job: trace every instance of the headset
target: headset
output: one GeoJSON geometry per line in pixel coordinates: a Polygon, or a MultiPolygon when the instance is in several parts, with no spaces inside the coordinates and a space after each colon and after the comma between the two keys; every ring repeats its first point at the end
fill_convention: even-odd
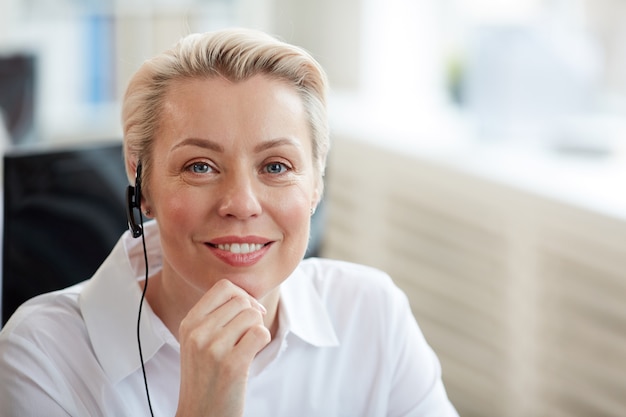
{"type": "Polygon", "coordinates": [[[129,229],[131,232],[133,237],[137,238],[143,235],[143,220],[141,214],[141,187],[142,165],[139,161],[136,170],[135,186],[128,185],[126,199],[126,211],[129,229]],[[134,209],[138,209],[139,213],[139,223],[136,219],[134,213],[134,209]]]}
{"type": "Polygon", "coordinates": [[[149,391],[141,344],[140,331],[140,322],[142,310],[148,284],[148,263],[145,237],[143,231],[143,217],[141,211],[141,188],[142,166],[141,161],[138,162],[136,170],[135,185],[128,185],[126,196],[126,211],[129,230],[134,238],[142,237],[145,271],[145,277],[144,286],[140,300],[137,321],[137,340],[140,359],[144,382],[147,400],[151,416],[154,417],[149,391]],[[135,217],[134,209],[139,211],[139,222],[135,217]]]}

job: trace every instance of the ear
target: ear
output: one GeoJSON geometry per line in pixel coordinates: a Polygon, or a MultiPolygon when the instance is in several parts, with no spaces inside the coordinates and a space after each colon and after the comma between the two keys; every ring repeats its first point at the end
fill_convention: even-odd
{"type": "Polygon", "coordinates": [[[126,174],[127,174],[130,185],[135,185],[135,178],[137,175],[137,162],[138,164],[137,158],[130,158],[126,160],[126,174]]]}
{"type": "Polygon", "coordinates": [[[316,182],[312,196],[311,203],[311,213],[312,215],[315,211],[322,198],[324,189],[324,183],[323,178],[319,178],[316,182]]]}
{"type": "MultiPolygon", "coordinates": [[[[136,187],[137,173],[139,166],[139,161],[137,157],[133,155],[129,155],[125,162],[125,165],[130,186],[136,187]]],[[[149,205],[149,194],[147,189],[144,185],[142,180],[141,182],[140,207],[141,212],[147,217],[153,218],[154,214],[149,205]]],[[[143,174],[140,178],[145,178],[143,174]]],[[[142,162],[142,169],[144,168],[142,162]]]]}
{"type": "Polygon", "coordinates": [[[133,155],[127,154],[125,161],[125,167],[128,180],[130,185],[135,186],[135,181],[138,162],[138,158],[133,155]]]}

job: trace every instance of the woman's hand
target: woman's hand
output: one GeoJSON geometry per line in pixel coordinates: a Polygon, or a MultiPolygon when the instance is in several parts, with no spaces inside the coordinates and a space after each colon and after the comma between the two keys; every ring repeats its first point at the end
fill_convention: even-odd
{"type": "Polygon", "coordinates": [[[181,350],[181,382],[177,416],[239,416],[243,415],[247,379],[250,366],[256,354],[270,342],[270,333],[263,323],[264,307],[245,291],[227,280],[221,280],[214,285],[189,312],[181,323],[179,330],[179,338],[181,350]]]}

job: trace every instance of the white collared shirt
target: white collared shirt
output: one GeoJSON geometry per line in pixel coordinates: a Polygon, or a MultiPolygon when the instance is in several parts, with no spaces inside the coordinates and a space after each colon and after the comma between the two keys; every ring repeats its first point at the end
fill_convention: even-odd
{"type": "MultiPolygon", "coordinates": [[[[458,416],[446,395],[437,358],[424,339],[411,313],[406,297],[384,273],[371,268],[338,261],[310,259],[304,261],[282,285],[279,312],[279,329],[276,337],[253,361],[247,388],[245,416],[327,417],[343,416],[458,416]]],[[[134,239],[126,232],[92,279],[70,288],[36,297],[20,307],[0,333],[0,406],[4,416],[120,416],[136,417],[149,415],[137,344],[136,327],[140,293],[138,281],[144,278],[142,239],[134,239]]],[[[141,325],[141,340],[152,406],[156,417],[174,416],[178,400],[180,348],[177,341],[148,305],[144,304],[141,325]]],[[[144,226],[151,274],[161,269],[161,254],[156,223],[150,222],[144,226]]]]}

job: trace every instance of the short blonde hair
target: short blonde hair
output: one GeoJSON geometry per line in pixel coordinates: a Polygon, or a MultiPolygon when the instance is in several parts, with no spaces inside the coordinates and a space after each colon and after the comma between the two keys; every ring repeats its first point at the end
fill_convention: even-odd
{"type": "Polygon", "coordinates": [[[314,167],[319,178],[320,194],[329,146],[329,133],[326,103],[327,79],[324,71],[311,55],[303,49],[281,41],[265,33],[248,29],[228,29],[220,31],[189,35],[183,38],[172,48],[143,63],[130,81],[125,94],[122,107],[122,118],[124,137],[124,153],[129,181],[133,184],[137,161],[142,163],[142,184],[145,190],[150,177],[153,141],[158,130],[164,99],[170,85],[176,80],[220,76],[235,82],[242,81],[260,73],[286,82],[294,87],[302,99],[308,119],[311,134],[314,167]]]}

